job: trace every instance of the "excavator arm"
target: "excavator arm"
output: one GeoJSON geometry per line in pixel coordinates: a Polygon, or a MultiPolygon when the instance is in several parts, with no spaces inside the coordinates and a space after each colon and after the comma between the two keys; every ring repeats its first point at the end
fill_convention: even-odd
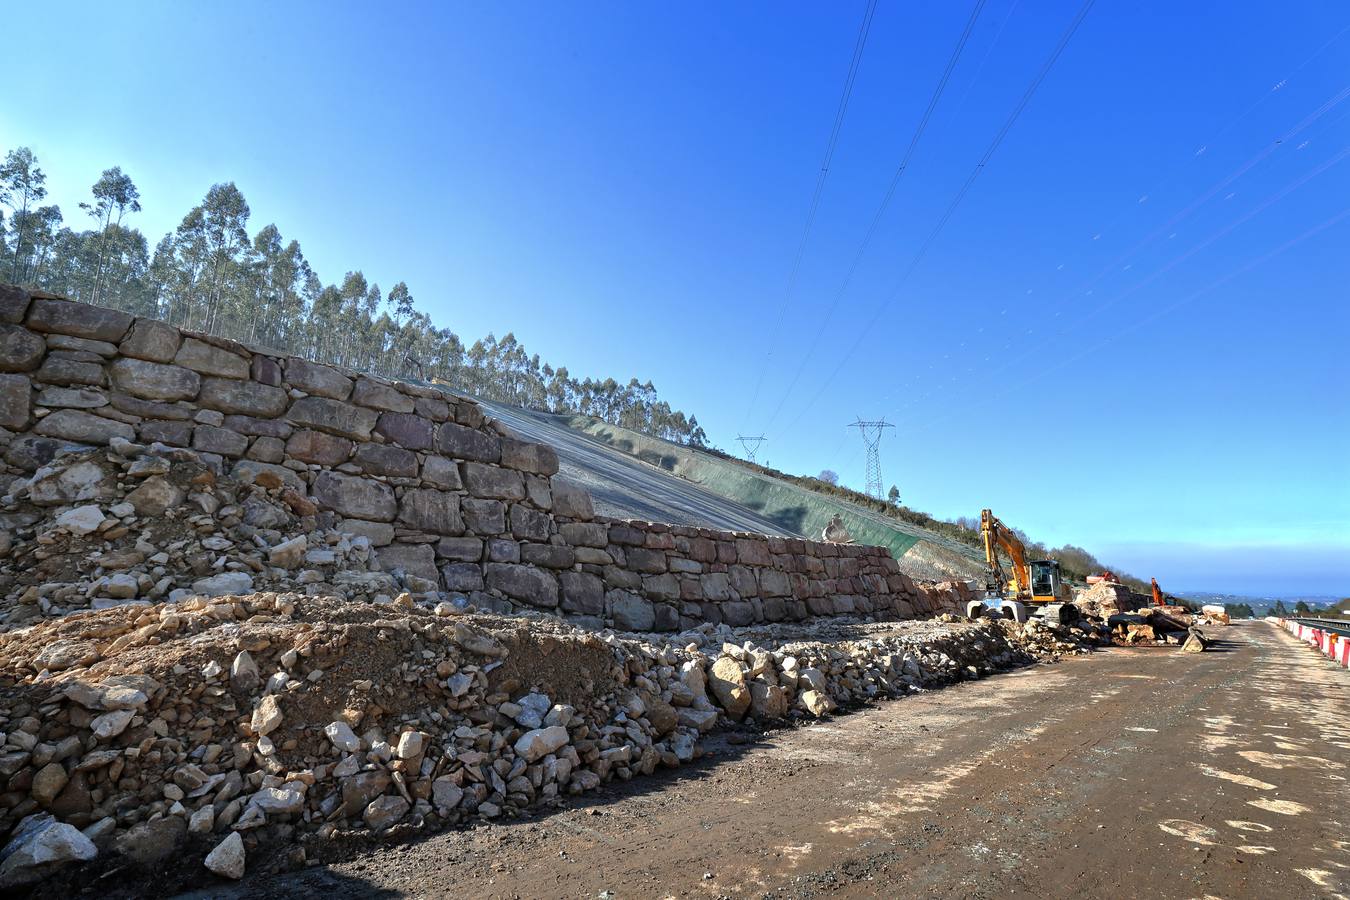
{"type": "Polygon", "coordinates": [[[981,531],[991,582],[990,587],[1001,594],[1009,590],[1017,599],[1030,592],[1031,578],[1025,547],[1013,531],[1006,526],[987,508],[981,512],[981,531]],[[1011,567],[1011,580],[1004,572],[999,560],[1000,549],[1008,559],[1011,567]]]}

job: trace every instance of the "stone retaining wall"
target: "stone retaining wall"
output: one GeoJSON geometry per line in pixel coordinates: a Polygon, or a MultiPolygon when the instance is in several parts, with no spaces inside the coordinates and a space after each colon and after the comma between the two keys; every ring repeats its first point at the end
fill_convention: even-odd
{"type": "Polygon", "coordinates": [[[0,284],[0,492],[38,470],[65,449],[130,442],[189,448],[223,474],[285,486],[295,505],[309,504],[341,530],[370,539],[382,570],[397,573],[411,592],[448,591],[500,612],[522,607],[553,611],[593,624],[632,630],[677,630],[709,621],[740,625],[851,613],[900,618],[962,608],[964,585],[919,586],[903,575],[887,550],[648,523],[597,520],[586,492],[557,478],[557,456],[550,447],[523,441],[488,419],[474,401],[432,387],[399,383],[179,329],[165,323],[0,284]]]}

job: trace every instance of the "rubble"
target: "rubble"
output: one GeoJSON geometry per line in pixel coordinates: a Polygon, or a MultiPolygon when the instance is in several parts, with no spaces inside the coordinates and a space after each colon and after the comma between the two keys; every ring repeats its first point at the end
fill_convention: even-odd
{"type": "MultiPolygon", "coordinates": [[[[418,606],[406,594],[385,605],[288,591],[82,611],[0,635],[0,768],[9,778],[0,802],[0,831],[37,815],[70,829],[48,839],[53,846],[79,849],[41,857],[49,867],[90,858],[70,832],[99,834],[102,853],[134,857],[180,852],[189,839],[210,838],[205,869],[234,879],[257,847],[490,819],[560,802],[560,798],[690,761],[702,754],[700,737],[721,722],[761,727],[782,719],[809,719],[885,697],[898,697],[1091,646],[1091,636],[1077,629],[958,618],[887,623],[829,620],[741,629],[709,624],[672,636],[587,632],[550,617],[500,617],[418,606]],[[52,646],[82,649],[54,656],[52,646]]],[[[17,855],[32,838],[21,828],[11,843],[17,855]]]]}

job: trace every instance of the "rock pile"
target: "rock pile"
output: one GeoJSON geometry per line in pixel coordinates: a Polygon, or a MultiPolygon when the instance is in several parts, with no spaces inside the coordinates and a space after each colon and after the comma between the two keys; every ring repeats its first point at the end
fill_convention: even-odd
{"type": "Polygon", "coordinates": [[[428,611],[404,593],[388,605],[268,592],[81,612],[0,636],[0,830],[13,833],[0,877],[8,887],[42,877],[56,864],[88,860],[91,844],[106,859],[148,867],[187,847],[210,872],[237,878],[257,847],[433,826],[505,815],[693,759],[701,753],[698,737],[722,723],[824,715],[838,707],[983,675],[1031,659],[1020,628],[999,622],[836,623],[743,630],[709,624],[665,640],[581,631],[556,619],[461,614],[447,603],[428,611]],[[28,852],[36,842],[60,851],[28,852]]]}
{"type": "Polygon", "coordinates": [[[30,480],[15,482],[0,504],[0,540],[8,552],[0,552],[0,593],[5,601],[0,620],[10,627],[41,617],[128,604],[142,605],[190,596],[238,595],[262,588],[387,601],[401,590],[395,577],[373,569],[369,538],[337,530],[332,513],[321,511],[295,490],[264,472],[250,484],[219,475],[193,451],[156,444],[148,447],[116,438],[108,449],[68,453],[38,469],[30,480]]]}

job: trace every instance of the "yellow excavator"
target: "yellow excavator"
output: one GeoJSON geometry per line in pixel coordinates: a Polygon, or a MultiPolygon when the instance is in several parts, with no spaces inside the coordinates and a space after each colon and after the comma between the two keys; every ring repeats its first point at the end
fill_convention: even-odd
{"type": "Polygon", "coordinates": [[[981,534],[987,562],[987,600],[968,603],[967,616],[981,615],[986,608],[994,608],[1018,622],[1025,622],[1029,615],[1036,615],[1054,622],[1066,622],[1076,618],[1077,608],[1072,605],[1072,590],[1062,577],[1058,561],[1052,559],[1028,561],[1024,544],[1013,531],[992,514],[991,510],[983,509],[981,515],[981,534]],[[1009,559],[1011,572],[1006,574],[1000,561],[1000,552],[1009,559]]]}

